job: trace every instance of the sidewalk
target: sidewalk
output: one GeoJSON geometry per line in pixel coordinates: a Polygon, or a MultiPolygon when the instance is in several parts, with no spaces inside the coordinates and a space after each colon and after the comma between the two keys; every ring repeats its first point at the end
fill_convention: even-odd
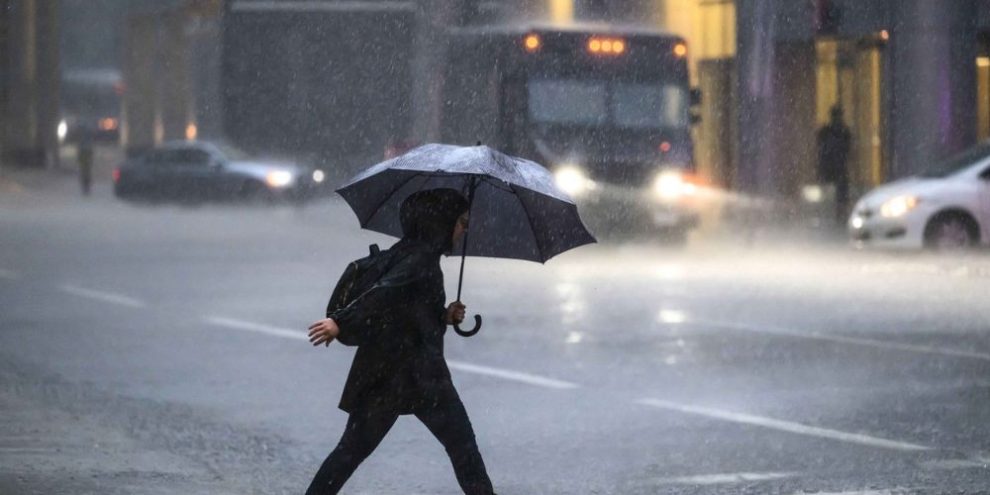
{"type": "MultiPolygon", "coordinates": [[[[7,204],[11,201],[21,204],[41,200],[48,202],[54,198],[81,198],[82,194],[79,179],[78,164],[73,147],[65,147],[60,158],[61,163],[58,168],[48,169],[41,167],[28,167],[5,164],[0,169],[0,201],[7,204]]],[[[112,170],[123,161],[123,152],[116,146],[97,145],[95,149],[91,195],[92,199],[112,197],[112,170]]]]}

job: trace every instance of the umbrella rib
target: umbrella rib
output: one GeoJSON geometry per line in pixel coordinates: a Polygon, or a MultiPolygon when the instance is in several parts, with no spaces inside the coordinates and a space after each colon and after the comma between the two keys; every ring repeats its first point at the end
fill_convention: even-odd
{"type": "Polygon", "coordinates": [[[538,239],[535,227],[531,216],[516,187],[512,184],[511,188],[520,205],[525,213],[533,236],[534,242],[537,248],[541,263],[545,263],[544,253],[541,244],[538,239]]]}
{"type": "Polygon", "coordinates": [[[508,188],[498,182],[501,182],[505,182],[500,180],[497,181],[492,180],[491,176],[481,175],[482,180],[490,185],[496,189],[501,190],[505,192],[515,193],[515,190],[508,186],[508,188]]]}
{"type": "Polygon", "coordinates": [[[377,204],[375,208],[371,210],[371,215],[361,223],[362,228],[365,228],[380,210],[385,203],[398,191],[415,178],[423,174],[422,172],[416,172],[405,180],[401,182],[386,195],[384,195],[381,201],[377,204]]]}

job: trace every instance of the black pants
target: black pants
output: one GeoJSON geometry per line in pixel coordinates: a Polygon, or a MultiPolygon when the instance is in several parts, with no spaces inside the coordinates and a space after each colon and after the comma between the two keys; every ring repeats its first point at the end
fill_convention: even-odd
{"type": "MultiPolygon", "coordinates": [[[[457,480],[464,493],[470,495],[493,495],[493,488],[477,446],[472,427],[464,407],[459,399],[452,399],[435,408],[416,413],[416,416],[443,445],[452,463],[457,480]]],[[[356,411],[350,415],[343,435],[339,443],[322,464],[305,495],[325,495],[336,494],[364,459],[372,453],[397,420],[397,414],[356,411]]]]}

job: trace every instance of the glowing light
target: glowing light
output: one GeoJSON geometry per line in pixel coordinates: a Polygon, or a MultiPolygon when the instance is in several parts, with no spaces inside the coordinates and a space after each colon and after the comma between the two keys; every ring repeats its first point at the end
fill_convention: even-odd
{"type": "Polygon", "coordinates": [[[594,187],[593,182],[589,180],[581,170],[573,166],[570,166],[559,169],[555,175],[556,182],[558,186],[567,193],[573,196],[580,194],[594,187]]]}
{"type": "Polygon", "coordinates": [[[191,141],[196,139],[198,135],[198,129],[195,123],[189,123],[185,130],[185,136],[187,140],[191,141]]]}
{"type": "Polygon", "coordinates": [[[583,342],[583,334],[579,332],[572,331],[568,333],[566,339],[565,337],[565,342],[569,344],[575,344],[583,342]]]}
{"type": "Polygon", "coordinates": [[[274,188],[279,188],[288,186],[292,181],[292,174],[287,171],[273,171],[266,174],[265,180],[268,185],[274,188]]]}
{"type": "Polygon", "coordinates": [[[112,131],[118,129],[118,119],[110,117],[108,117],[100,120],[98,124],[100,130],[105,131],[112,131]]]}
{"type": "Polygon", "coordinates": [[[657,177],[654,184],[654,191],[660,199],[667,201],[676,200],[683,192],[684,181],[682,175],[675,171],[668,170],[660,173],[657,177]]]}
{"type": "Polygon", "coordinates": [[[68,125],[65,120],[61,120],[57,126],[57,136],[60,142],[66,139],[68,131],[68,125]]]}
{"type": "Polygon", "coordinates": [[[530,34],[525,37],[524,42],[524,46],[528,52],[535,52],[541,47],[542,43],[540,36],[536,34],[530,34]]]}
{"type": "Polygon", "coordinates": [[[660,145],[659,148],[661,152],[666,153],[670,151],[671,151],[672,147],[671,143],[667,141],[663,141],[660,145]]]}
{"type": "Polygon", "coordinates": [[[919,202],[918,198],[914,196],[899,196],[885,202],[881,207],[880,210],[882,217],[892,218],[904,216],[906,214],[917,206],[919,202]]]}
{"type": "Polygon", "coordinates": [[[860,216],[856,216],[852,218],[850,222],[850,226],[854,229],[860,229],[864,227],[865,223],[864,219],[860,216]]]}
{"type": "Polygon", "coordinates": [[[675,310],[664,309],[659,311],[657,318],[658,323],[671,324],[678,324],[686,322],[688,318],[686,312],[675,310]]]}
{"type": "Polygon", "coordinates": [[[313,181],[317,183],[322,183],[325,179],[325,173],[321,170],[318,169],[313,171],[312,176],[313,181]]]}
{"type": "Polygon", "coordinates": [[[674,55],[679,58],[682,58],[686,56],[688,52],[688,46],[684,43],[679,43],[674,46],[673,51],[674,55]]]}
{"type": "Polygon", "coordinates": [[[804,200],[809,203],[819,203],[823,200],[824,194],[821,186],[817,185],[807,185],[802,187],[801,193],[804,200]]]}
{"type": "Polygon", "coordinates": [[[881,30],[879,34],[880,39],[884,41],[888,41],[890,37],[889,31],[887,30],[881,30]]]}
{"type": "Polygon", "coordinates": [[[574,21],[574,0],[550,0],[550,17],[552,23],[559,24],[568,24],[574,21]]]}
{"type": "Polygon", "coordinates": [[[977,62],[977,66],[981,68],[985,68],[990,67],[990,57],[978,57],[976,61],[977,62]]]}
{"type": "Polygon", "coordinates": [[[626,49],[626,43],[623,39],[594,37],[588,40],[587,48],[589,52],[594,54],[617,55],[623,53],[626,49]]]}

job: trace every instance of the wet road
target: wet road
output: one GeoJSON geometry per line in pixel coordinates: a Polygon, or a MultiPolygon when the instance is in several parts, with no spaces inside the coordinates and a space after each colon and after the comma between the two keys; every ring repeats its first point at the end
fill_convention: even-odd
{"type": "MultiPolygon", "coordinates": [[[[449,334],[446,354],[500,494],[805,493],[977,493],[990,489],[990,313],[987,309],[990,258],[857,253],[838,248],[787,247],[765,243],[745,249],[707,246],[676,253],[648,245],[600,246],[566,254],[546,264],[470,259],[466,275],[465,304],[486,317],[486,329],[470,340],[449,334]]],[[[353,352],[342,346],[314,349],[305,340],[305,326],[321,315],[329,289],[346,262],[361,255],[372,241],[388,245],[388,238],[358,231],[346,206],[334,201],[305,208],[134,207],[98,195],[90,201],[14,194],[0,203],[0,493],[94,493],[301,493],[342,430],[346,417],[335,408],[353,352]]],[[[353,494],[458,493],[443,450],[416,420],[404,417],[344,490],[353,494]]],[[[457,263],[445,260],[449,295],[454,293],[457,263]]]]}

